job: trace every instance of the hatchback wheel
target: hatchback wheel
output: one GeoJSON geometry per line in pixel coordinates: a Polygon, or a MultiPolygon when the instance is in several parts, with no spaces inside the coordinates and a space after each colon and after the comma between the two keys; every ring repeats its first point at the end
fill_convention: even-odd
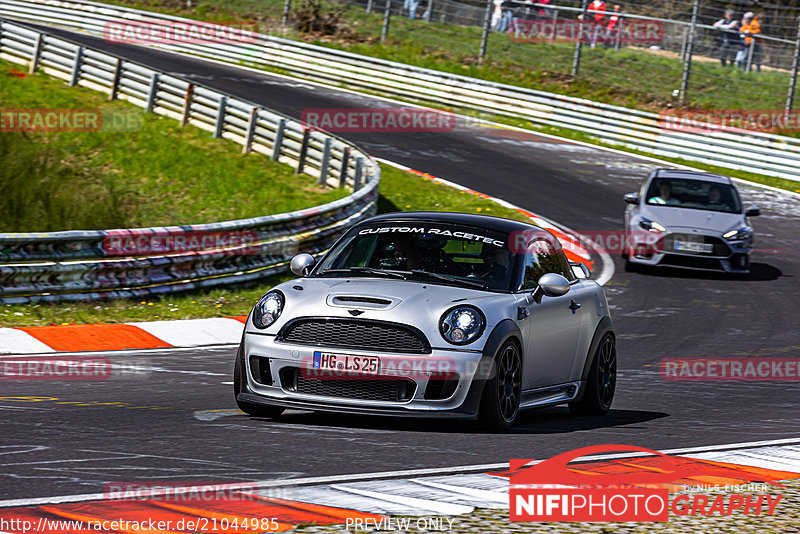
{"type": "Polygon", "coordinates": [[[579,401],[569,403],[570,410],[573,414],[584,415],[605,415],[609,410],[613,400],[616,382],[617,364],[614,336],[607,332],[602,339],[596,350],[594,359],[592,364],[583,398],[579,401]]]}
{"type": "Polygon", "coordinates": [[[494,358],[491,377],[486,383],[482,397],[479,415],[482,425],[488,429],[501,430],[507,429],[513,426],[519,412],[521,394],[522,366],[520,350],[516,342],[508,339],[500,348],[494,358]]]}

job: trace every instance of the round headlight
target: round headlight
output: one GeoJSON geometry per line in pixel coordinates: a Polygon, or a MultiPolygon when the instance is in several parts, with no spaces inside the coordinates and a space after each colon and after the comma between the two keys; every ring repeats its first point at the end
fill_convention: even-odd
{"type": "Polygon", "coordinates": [[[263,296],[254,307],[252,316],[253,324],[258,328],[263,329],[268,327],[275,322],[280,315],[282,311],[284,303],[284,295],[278,291],[270,291],[263,296]]]}
{"type": "Polygon", "coordinates": [[[482,313],[476,308],[463,306],[459,306],[447,311],[442,317],[440,323],[440,331],[445,340],[453,344],[461,345],[470,343],[478,338],[481,334],[485,326],[485,321],[482,313]]]}

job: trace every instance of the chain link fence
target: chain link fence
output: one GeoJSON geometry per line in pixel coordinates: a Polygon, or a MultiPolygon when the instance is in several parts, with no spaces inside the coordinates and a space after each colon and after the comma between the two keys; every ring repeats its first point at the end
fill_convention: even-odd
{"type": "MultiPolygon", "coordinates": [[[[687,106],[705,108],[792,110],[800,44],[799,8],[784,6],[734,9],[730,18],[738,23],[728,32],[718,26],[730,4],[714,0],[679,0],[654,3],[638,0],[621,3],[607,2],[602,8],[586,0],[566,0],[537,2],[509,0],[333,0],[338,4],[347,6],[346,21],[353,23],[360,37],[400,41],[440,56],[477,64],[488,58],[510,69],[528,73],[532,79],[597,82],[623,93],[642,93],[629,103],[634,106],[644,103],[654,107],[687,106]],[[751,9],[760,28],[751,33],[742,33],[742,18],[751,9]]],[[[297,4],[302,0],[286,0],[288,5],[297,4]]]]}

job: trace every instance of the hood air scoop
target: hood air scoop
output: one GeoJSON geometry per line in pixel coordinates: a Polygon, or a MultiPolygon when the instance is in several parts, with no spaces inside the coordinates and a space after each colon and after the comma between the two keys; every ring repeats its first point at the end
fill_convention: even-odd
{"type": "Polygon", "coordinates": [[[387,309],[399,303],[399,299],[387,298],[371,296],[353,295],[333,295],[328,298],[328,304],[332,306],[352,308],[371,309],[387,309]]]}

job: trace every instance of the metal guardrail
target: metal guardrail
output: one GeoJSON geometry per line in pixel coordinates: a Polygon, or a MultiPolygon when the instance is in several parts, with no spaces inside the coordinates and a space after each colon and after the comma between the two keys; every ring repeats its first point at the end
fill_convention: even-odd
{"type": "MultiPolygon", "coordinates": [[[[260,34],[256,42],[241,44],[172,42],[155,43],[151,46],[178,52],[209,57],[230,63],[279,68],[296,76],[353,88],[374,91],[400,98],[526,119],[535,124],[560,127],[583,132],[602,142],[628,147],[661,156],[671,157],[792,180],[800,181],[800,139],[753,131],[734,133],[722,131],[703,133],[666,128],[662,116],[652,113],[426,69],[260,34]]],[[[0,0],[0,15],[102,35],[106,22],[147,21],[152,24],[192,21],[178,17],[85,1],[35,0],[0,0]]]]}
{"type": "Polygon", "coordinates": [[[219,223],[132,229],[38,233],[0,233],[0,303],[132,297],[249,281],[286,269],[292,256],[300,251],[314,254],[326,250],[345,228],[376,212],[380,168],[367,154],[333,136],[309,129],[296,121],[246,101],[14,23],[0,20],[0,57],[77,85],[108,93],[111,99],[121,98],[147,110],[191,124],[242,145],[244,153],[259,153],[315,177],[320,185],[352,188],[352,194],[337,201],[294,212],[219,223]],[[187,245],[177,247],[165,244],[179,241],[187,245]]]}

